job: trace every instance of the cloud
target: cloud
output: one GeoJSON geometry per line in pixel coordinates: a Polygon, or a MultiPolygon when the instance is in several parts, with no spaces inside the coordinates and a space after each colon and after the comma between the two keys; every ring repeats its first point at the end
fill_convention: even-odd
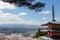
{"type": "MultiPolygon", "coordinates": [[[[21,24],[34,25],[39,25],[40,23],[36,21],[32,20],[27,20],[27,21],[16,15],[11,13],[4,13],[1,9],[0,11],[0,24],[21,24]]],[[[19,15],[19,14],[18,13],[18,15],[19,15]]]]}
{"type": "Polygon", "coordinates": [[[47,10],[48,11],[44,11],[38,12],[41,14],[47,14],[51,13],[51,12],[47,10]]]}
{"type": "Polygon", "coordinates": [[[16,15],[11,13],[6,13],[8,12],[4,13],[5,12],[1,9],[6,9],[10,10],[15,9],[17,8],[13,5],[15,4],[4,3],[6,2],[0,1],[0,24],[22,24],[35,25],[39,25],[41,23],[33,20],[30,20],[30,19],[26,21],[26,20],[23,19],[19,16],[24,16],[29,15],[25,12],[20,12],[20,13],[16,15]]]}
{"type": "MultiPolygon", "coordinates": [[[[59,18],[60,17],[55,17],[55,20],[58,20],[59,18]]],[[[53,20],[51,17],[49,20],[53,20]]]]}
{"type": "Polygon", "coordinates": [[[37,22],[33,20],[29,20],[25,22],[25,24],[36,25],[40,25],[40,22],[37,22]]]}
{"type": "Polygon", "coordinates": [[[50,21],[45,21],[41,22],[41,24],[45,24],[49,22],[50,21]]]}
{"type": "Polygon", "coordinates": [[[28,14],[25,12],[20,12],[18,16],[24,16],[28,14]]]}
{"type": "Polygon", "coordinates": [[[43,17],[42,20],[47,20],[47,18],[45,17],[43,17]]]}
{"type": "Polygon", "coordinates": [[[5,23],[6,24],[10,23],[11,24],[16,24],[14,23],[19,24],[25,23],[23,22],[25,21],[21,18],[20,18],[16,15],[9,13],[0,13],[0,21],[3,25],[5,23]]]}
{"type": "Polygon", "coordinates": [[[13,5],[15,4],[4,3],[6,2],[0,1],[0,9],[14,9],[17,8],[13,5]]]}

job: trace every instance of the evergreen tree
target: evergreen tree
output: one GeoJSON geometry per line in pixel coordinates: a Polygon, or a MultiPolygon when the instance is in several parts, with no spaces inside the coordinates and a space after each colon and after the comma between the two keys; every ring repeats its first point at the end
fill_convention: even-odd
{"type": "Polygon", "coordinates": [[[16,5],[17,6],[21,7],[22,6],[28,7],[29,9],[34,10],[37,12],[42,10],[44,8],[45,4],[46,3],[38,2],[34,4],[31,3],[35,1],[36,0],[3,0],[1,1],[7,2],[12,4],[12,3],[16,5]]]}
{"type": "Polygon", "coordinates": [[[40,28],[39,28],[35,36],[37,39],[40,35],[40,28]]]}
{"type": "Polygon", "coordinates": [[[37,31],[36,36],[35,34],[34,38],[39,38],[41,36],[45,36],[46,34],[46,32],[42,32],[40,29],[40,27],[37,31]]]}

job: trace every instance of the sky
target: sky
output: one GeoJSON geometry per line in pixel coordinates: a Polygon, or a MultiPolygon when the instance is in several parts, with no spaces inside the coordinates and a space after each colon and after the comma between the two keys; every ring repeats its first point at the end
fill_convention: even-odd
{"type": "Polygon", "coordinates": [[[52,20],[52,4],[54,4],[55,15],[55,19],[58,21],[60,21],[60,13],[59,15],[60,11],[59,13],[60,9],[60,5],[58,4],[60,4],[60,0],[37,0],[33,3],[40,2],[45,3],[45,7],[41,10],[43,11],[37,12],[33,10],[31,10],[26,7],[18,7],[13,4],[11,4],[0,1],[0,24],[21,24],[34,25],[40,25],[47,22],[52,20]]]}

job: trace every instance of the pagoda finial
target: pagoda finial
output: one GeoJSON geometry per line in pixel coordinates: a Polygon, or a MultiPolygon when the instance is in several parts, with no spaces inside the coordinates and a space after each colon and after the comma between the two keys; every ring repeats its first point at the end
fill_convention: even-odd
{"type": "Polygon", "coordinates": [[[54,5],[52,5],[52,21],[57,21],[55,20],[54,9],[54,5]]]}

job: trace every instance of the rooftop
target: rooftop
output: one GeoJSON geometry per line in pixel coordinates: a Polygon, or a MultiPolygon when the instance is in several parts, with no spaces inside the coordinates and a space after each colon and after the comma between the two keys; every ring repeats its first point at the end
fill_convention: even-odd
{"type": "Polygon", "coordinates": [[[60,24],[60,22],[58,21],[52,21],[48,23],[60,24]]]}
{"type": "Polygon", "coordinates": [[[60,26],[60,22],[58,21],[52,21],[45,23],[40,26],[48,26],[48,23],[57,24],[59,24],[60,26]]]}

